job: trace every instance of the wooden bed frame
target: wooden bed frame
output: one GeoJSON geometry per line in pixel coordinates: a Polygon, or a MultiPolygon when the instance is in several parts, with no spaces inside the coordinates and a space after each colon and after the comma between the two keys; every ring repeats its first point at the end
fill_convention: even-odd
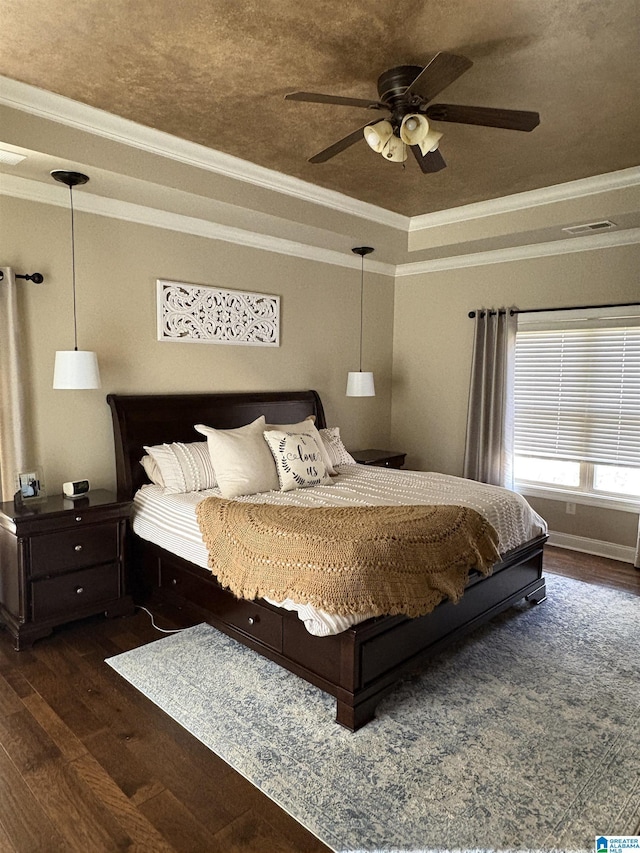
{"type": "MultiPolygon", "coordinates": [[[[261,601],[239,600],[218,584],[213,574],[131,534],[129,540],[128,574],[130,589],[138,602],[153,594],[178,605],[190,603],[206,622],[334,696],[337,701],[337,722],[354,731],[373,719],[377,703],[404,675],[477,626],[523,598],[538,603],[546,597],[542,566],[543,547],[547,537],[542,535],[507,554],[487,579],[472,570],[465,594],[457,606],[445,600],[429,615],[414,619],[398,615],[369,619],[337,635],[321,638],[310,635],[296,614],[261,601]]],[[[316,391],[218,394],[159,395],[108,395],[113,418],[118,497],[129,500],[147,478],[140,464],[144,445],[201,440],[192,425],[200,423],[223,429],[240,427],[264,414],[268,423],[295,423],[313,414],[318,428],[326,426],[322,404],[316,391]]]]}

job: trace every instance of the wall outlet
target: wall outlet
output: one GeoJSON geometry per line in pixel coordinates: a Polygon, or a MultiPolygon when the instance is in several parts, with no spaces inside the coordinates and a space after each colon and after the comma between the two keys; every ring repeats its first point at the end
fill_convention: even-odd
{"type": "Polygon", "coordinates": [[[576,503],[572,502],[567,502],[566,505],[566,513],[571,515],[575,515],[576,511],[576,503]]]}

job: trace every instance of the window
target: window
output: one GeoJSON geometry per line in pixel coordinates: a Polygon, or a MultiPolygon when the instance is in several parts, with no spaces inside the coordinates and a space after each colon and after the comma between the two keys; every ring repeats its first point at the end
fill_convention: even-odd
{"type": "Polygon", "coordinates": [[[618,308],[587,312],[561,312],[519,315],[516,342],[514,402],[515,406],[515,478],[520,485],[533,484],[546,489],[631,499],[640,497],[640,310],[618,308]]]}

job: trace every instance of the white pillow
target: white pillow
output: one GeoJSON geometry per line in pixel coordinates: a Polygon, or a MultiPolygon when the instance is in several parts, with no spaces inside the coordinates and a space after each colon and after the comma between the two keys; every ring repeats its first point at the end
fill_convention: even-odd
{"type": "Polygon", "coordinates": [[[219,488],[223,497],[227,499],[243,495],[260,493],[279,489],[279,482],[273,457],[263,438],[265,426],[265,417],[261,416],[252,423],[236,429],[223,430],[212,428],[202,424],[195,425],[196,430],[207,437],[209,451],[219,488]]]}
{"type": "Polygon", "coordinates": [[[142,461],[148,476],[152,481],[163,486],[166,493],[177,494],[214,488],[217,484],[214,470],[206,441],[186,444],[182,443],[175,443],[143,447],[156,466],[160,476],[159,481],[151,465],[142,461]]]}
{"type": "Polygon", "coordinates": [[[146,454],[140,461],[140,463],[144,469],[147,476],[151,483],[158,485],[164,488],[164,481],[158,465],[151,455],[146,454]]]}
{"type": "Polygon", "coordinates": [[[341,440],[339,427],[321,428],[319,432],[324,447],[327,452],[333,466],[348,464],[353,465],[357,464],[355,459],[349,453],[341,440]]]}
{"type": "Polygon", "coordinates": [[[327,472],[318,443],[312,433],[287,432],[280,430],[269,430],[264,432],[264,437],[275,461],[281,491],[286,491],[331,483],[331,479],[327,472]]]}
{"type": "Polygon", "coordinates": [[[309,433],[313,435],[319,447],[326,470],[329,475],[336,475],[330,456],[325,447],[321,439],[320,434],[315,425],[315,415],[310,415],[304,421],[293,424],[267,424],[264,428],[268,431],[276,430],[294,433],[309,433]]]}

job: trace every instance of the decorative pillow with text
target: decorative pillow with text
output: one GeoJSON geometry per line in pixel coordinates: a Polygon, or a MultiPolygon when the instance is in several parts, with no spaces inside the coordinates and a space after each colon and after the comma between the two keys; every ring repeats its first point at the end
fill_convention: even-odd
{"type": "Polygon", "coordinates": [[[323,460],[323,456],[314,435],[310,433],[293,433],[276,430],[264,431],[264,438],[268,445],[274,458],[281,491],[287,491],[299,488],[304,488],[328,484],[332,482],[323,460]]]}
{"type": "Polygon", "coordinates": [[[266,424],[265,429],[269,431],[276,430],[293,433],[309,433],[315,438],[321,453],[328,475],[335,475],[336,473],[333,467],[330,457],[320,436],[320,432],[315,425],[315,415],[310,415],[303,421],[292,424],[266,424]]]}

